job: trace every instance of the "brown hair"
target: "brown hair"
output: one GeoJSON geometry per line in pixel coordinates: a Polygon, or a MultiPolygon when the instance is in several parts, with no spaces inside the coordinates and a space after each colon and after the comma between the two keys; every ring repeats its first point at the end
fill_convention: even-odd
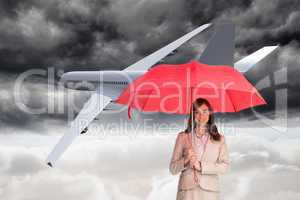
{"type": "MultiPolygon", "coordinates": [[[[195,111],[203,104],[204,104],[208,107],[209,111],[209,119],[206,125],[207,127],[207,129],[211,137],[216,141],[220,141],[221,136],[219,132],[218,131],[217,127],[214,123],[214,116],[212,107],[208,101],[206,99],[202,98],[198,98],[193,102],[192,106],[193,112],[193,116],[194,132],[196,127],[195,124],[196,124],[195,117],[195,111]]],[[[187,133],[191,133],[192,131],[192,111],[191,113],[190,111],[189,116],[187,127],[184,132],[187,133]]]]}

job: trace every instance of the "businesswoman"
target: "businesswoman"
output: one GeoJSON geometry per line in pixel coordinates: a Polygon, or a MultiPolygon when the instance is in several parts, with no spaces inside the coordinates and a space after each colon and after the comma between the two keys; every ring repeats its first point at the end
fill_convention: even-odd
{"type": "Polygon", "coordinates": [[[178,134],[176,140],[175,145],[169,166],[170,173],[174,175],[180,174],[177,191],[176,200],[219,200],[220,196],[219,181],[219,175],[228,171],[229,167],[229,157],[228,150],[224,135],[220,134],[214,122],[214,117],[212,108],[210,104],[206,99],[199,98],[193,102],[192,111],[189,116],[187,128],[178,134]],[[192,129],[194,129],[194,136],[192,139],[192,129]]]}

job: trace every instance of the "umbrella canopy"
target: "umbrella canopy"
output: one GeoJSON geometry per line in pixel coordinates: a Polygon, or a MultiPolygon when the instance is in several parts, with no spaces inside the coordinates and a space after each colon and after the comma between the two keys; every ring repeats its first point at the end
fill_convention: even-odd
{"type": "Polygon", "coordinates": [[[141,111],[145,111],[184,114],[190,113],[191,104],[199,97],[207,99],[213,108],[213,112],[236,112],[251,107],[259,105],[267,104],[266,102],[253,85],[238,71],[232,67],[228,66],[215,66],[207,65],[193,60],[187,63],[174,65],[172,64],[162,64],[153,68],[142,76],[134,80],[121,94],[114,102],[119,104],[128,105],[128,116],[130,119],[130,108],[135,108],[141,111]]]}

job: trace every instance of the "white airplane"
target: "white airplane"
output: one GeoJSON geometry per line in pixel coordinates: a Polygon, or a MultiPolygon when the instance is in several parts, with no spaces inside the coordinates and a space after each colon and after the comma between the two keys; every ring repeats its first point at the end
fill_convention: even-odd
{"type": "MultiPolygon", "coordinates": [[[[76,71],[64,73],[61,78],[61,80],[66,88],[81,90],[93,90],[92,94],[70,125],[69,131],[61,138],[47,158],[46,161],[50,167],[54,167],[58,160],[78,135],[87,132],[87,127],[100,113],[114,103],[113,101],[116,99],[127,86],[131,82],[138,77],[144,74],[153,66],[158,63],[167,56],[175,52],[177,48],[198,34],[211,27],[211,24],[206,24],[199,27],[160,49],[129,66],[121,71],[76,71]],[[84,86],[80,87],[75,87],[76,83],[88,83],[88,85],[93,84],[93,88],[84,86]]],[[[217,25],[215,33],[209,41],[207,46],[201,55],[199,59],[200,62],[211,65],[226,65],[233,66],[242,73],[245,73],[275,50],[279,46],[266,46],[249,55],[233,64],[234,50],[234,42],[235,30],[234,25],[230,23],[217,25]]]]}

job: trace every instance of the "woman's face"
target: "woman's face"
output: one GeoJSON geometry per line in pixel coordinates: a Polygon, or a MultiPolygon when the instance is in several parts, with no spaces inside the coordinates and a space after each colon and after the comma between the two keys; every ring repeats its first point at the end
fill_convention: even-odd
{"type": "Polygon", "coordinates": [[[198,123],[202,124],[206,124],[208,122],[210,113],[209,110],[208,106],[204,104],[203,104],[195,111],[194,115],[195,113],[195,121],[198,123]]]}

